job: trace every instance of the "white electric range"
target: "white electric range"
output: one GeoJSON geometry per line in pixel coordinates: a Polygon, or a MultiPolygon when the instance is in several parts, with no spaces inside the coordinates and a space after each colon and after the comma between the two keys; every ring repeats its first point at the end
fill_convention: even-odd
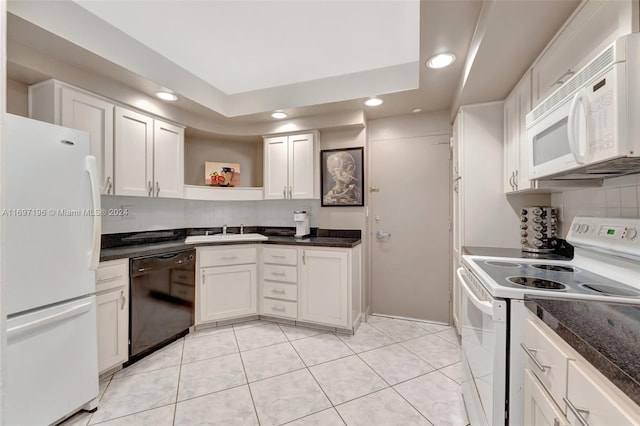
{"type": "Polygon", "coordinates": [[[523,374],[526,363],[526,354],[520,347],[523,342],[527,312],[524,303],[524,295],[536,296],[585,299],[635,304],[640,305],[640,219],[575,217],[566,240],[576,248],[572,260],[551,260],[463,255],[462,266],[457,272],[462,288],[463,395],[471,425],[521,425],[523,421],[523,374]]]}

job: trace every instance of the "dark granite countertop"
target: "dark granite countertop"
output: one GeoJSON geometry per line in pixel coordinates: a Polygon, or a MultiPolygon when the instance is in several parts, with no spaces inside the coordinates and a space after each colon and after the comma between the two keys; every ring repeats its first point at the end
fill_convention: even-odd
{"type": "Polygon", "coordinates": [[[546,298],[536,298],[525,296],[525,305],[557,334],[636,403],[640,405],[640,305],[601,302],[597,301],[574,300],[546,298]]]}
{"type": "Polygon", "coordinates": [[[522,258],[527,259],[563,260],[568,260],[572,258],[572,253],[561,254],[559,253],[537,253],[525,252],[520,249],[514,248],[479,247],[465,246],[462,251],[462,255],[471,255],[493,257],[522,258]]]}
{"type": "MultiPolygon", "coordinates": [[[[124,258],[148,256],[167,252],[186,250],[197,247],[206,246],[233,245],[243,244],[290,245],[344,248],[352,248],[362,243],[358,231],[349,231],[313,229],[310,237],[302,239],[295,238],[289,229],[281,229],[246,227],[245,232],[256,232],[268,236],[268,240],[262,241],[238,241],[197,244],[184,244],[185,235],[203,235],[205,230],[166,231],[162,233],[170,233],[181,238],[168,241],[145,242],[149,240],[137,236],[147,234],[153,234],[153,232],[132,235],[128,234],[118,234],[118,237],[109,236],[103,236],[103,245],[100,256],[100,261],[106,261],[124,258]],[[122,241],[133,237],[140,238],[141,243],[118,246],[117,243],[109,243],[105,244],[105,240],[121,239],[122,241]]],[[[218,228],[213,228],[213,232],[220,232],[218,228]]],[[[236,230],[230,227],[230,232],[236,230]]]]}

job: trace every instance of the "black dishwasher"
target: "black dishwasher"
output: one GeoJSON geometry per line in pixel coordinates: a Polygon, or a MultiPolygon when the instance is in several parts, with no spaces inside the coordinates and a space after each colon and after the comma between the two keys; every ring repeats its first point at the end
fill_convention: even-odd
{"type": "Polygon", "coordinates": [[[125,365],[130,365],[143,357],[188,333],[189,329],[194,323],[195,279],[195,249],[186,250],[130,259],[130,310],[129,333],[129,360],[125,365]]]}

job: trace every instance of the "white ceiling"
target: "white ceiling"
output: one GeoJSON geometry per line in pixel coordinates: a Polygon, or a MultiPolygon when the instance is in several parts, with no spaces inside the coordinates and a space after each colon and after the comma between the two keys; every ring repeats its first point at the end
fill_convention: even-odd
{"type": "Polygon", "coordinates": [[[87,74],[102,76],[147,94],[166,87],[182,96],[175,106],[198,116],[238,125],[268,121],[271,110],[282,109],[292,118],[364,109],[368,119],[408,114],[416,107],[426,112],[455,110],[461,104],[503,99],[580,1],[576,0],[424,0],[420,2],[403,0],[206,1],[71,1],[8,1],[8,77],[28,84],[41,77],[54,77],[92,91],[87,74]],[[422,65],[430,55],[449,50],[459,58],[451,67],[432,71],[422,65]],[[386,102],[380,107],[366,110],[361,101],[372,95],[380,95],[386,102]],[[44,58],[37,62],[28,56],[32,51],[44,58]]]}

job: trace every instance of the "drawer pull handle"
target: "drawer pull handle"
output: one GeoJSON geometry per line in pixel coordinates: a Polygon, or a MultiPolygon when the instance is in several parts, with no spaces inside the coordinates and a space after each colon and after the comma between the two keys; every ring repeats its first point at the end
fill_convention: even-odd
{"type": "Polygon", "coordinates": [[[281,312],[285,312],[285,308],[284,307],[272,306],[271,309],[272,311],[281,312]]]}
{"type": "Polygon", "coordinates": [[[270,255],[274,258],[280,259],[284,259],[286,257],[283,255],[270,255]]]}
{"type": "Polygon", "coordinates": [[[223,260],[234,260],[238,258],[237,256],[224,256],[220,258],[223,260]]]}
{"type": "Polygon", "coordinates": [[[521,347],[541,372],[545,372],[546,370],[551,368],[550,366],[541,364],[537,359],[535,355],[536,350],[531,349],[527,347],[524,343],[521,343],[521,347]]]}
{"type": "Polygon", "coordinates": [[[281,290],[273,289],[272,288],[271,293],[276,294],[286,294],[286,291],[285,290],[281,290]]]}
{"type": "Polygon", "coordinates": [[[124,275],[116,275],[114,276],[106,277],[98,279],[97,282],[99,284],[114,281],[120,279],[124,277],[124,275]]]}
{"type": "Polygon", "coordinates": [[[563,396],[563,400],[566,404],[569,409],[576,417],[582,426],[588,426],[588,424],[586,420],[582,417],[581,413],[584,413],[588,415],[589,411],[589,410],[578,408],[574,406],[572,402],[567,398],[563,396]]]}
{"type": "Polygon", "coordinates": [[[272,272],[272,275],[275,276],[285,276],[285,273],[283,272],[272,272]]]}

